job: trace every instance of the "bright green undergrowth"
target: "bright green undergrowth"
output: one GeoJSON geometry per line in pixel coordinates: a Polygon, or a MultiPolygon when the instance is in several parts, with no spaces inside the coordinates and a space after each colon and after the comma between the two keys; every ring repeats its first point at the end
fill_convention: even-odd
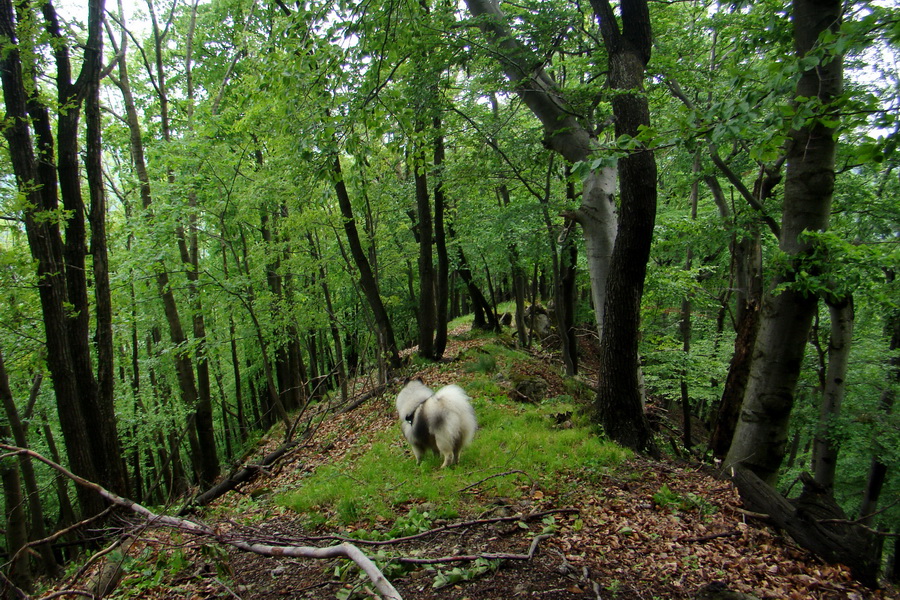
{"type": "Polygon", "coordinates": [[[428,454],[420,466],[416,464],[398,427],[375,433],[360,442],[361,452],[351,452],[342,460],[322,467],[305,479],[299,488],[279,495],[276,502],[306,516],[311,523],[343,526],[372,524],[378,521],[390,522],[413,511],[427,512],[430,518],[450,518],[477,512],[496,498],[514,499],[531,492],[532,485],[543,490],[564,490],[573,474],[610,470],[626,459],[629,453],[611,442],[604,441],[584,422],[562,428],[557,425],[558,415],[577,414],[569,397],[551,399],[537,405],[525,405],[511,402],[489,377],[462,383],[472,397],[479,423],[479,430],[472,445],[463,451],[459,465],[440,470],[441,458],[428,454]]]}

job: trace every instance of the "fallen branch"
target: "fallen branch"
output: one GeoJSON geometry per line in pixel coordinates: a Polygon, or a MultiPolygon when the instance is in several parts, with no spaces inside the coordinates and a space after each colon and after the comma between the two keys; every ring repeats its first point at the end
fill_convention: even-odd
{"type": "Polygon", "coordinates": [[[674,541],[679,542],[702,542],[725,537],[736,537],[742,535],[741,531],[734,530],[734,531],[723,532],[701,536],[693,537],[680,536],[674,541]]]}
{"type": "Polygon", "coordinates": [[[31,450],[0,443],[0,449],[7,451],[0,459],[12,456],[29,456],[46,464],[69,478],[77,484],[95,492],[108,501],[116,505],[127,509],[145,518],[149,524],[159,524],[179,529],[195,535],[213,538],[219,542],[246,551],[267,556],[324,559],[342,556],[351,559],[367,575],[381,595],[390,600],[402,600],[401,595],[384,576],[375,564],[354,545],[347,543],[325,548],[294,546],[275,546],[251,543],[243,540],[229,539],[217,533],[210,527],[177,517],[155,513],[140,504],[109,491],[97,484],[75,474],[51,460],[31,450]]]}
{"type": "Polygon", "coordinates": [[[529,521],[552,514],[567,513],[580,513],[580,509],[570,508],[562,508],[543,511],[526,515],[480,519],[451,524],[432,529],[416,534],[388,540],[365,540],[336,535],[317,536],[303,539],[314,541],[324,541],[328,540],[353,542],[359,545],[381,546],[397,544],[422,538],[446,531],[491,523],[529,521]]]}
{"type": "Polygon", "coordinates": [[[191,513],[196,508],[208,504],[243,483],[253,480],[260,472],[280,459],[297,445],[297,442],[289,442],[282,445],[274,451],[264,457],[260,463],[246,466],[231,475],[205,492],[196,497],[178,512],[178,516],[184,516],[191,513]]]}
{"type": "Polygon", "coordinates": [[[350,412],[368,400],[373,397],[382,395],[387,388],[387,385],[382,384],[361,395],[355,399],[347,406],[340,409],[336,414],[342,414],[350,412]]]}
{"type": "Polygon", "coordinates": [[[533,557],[540,541],[552,537],[552,534],[539,534],[533,539],[528,552],[524,554],[496,553],[483,553],[471,555],[459,555],[446,557],[432,558],[411,558],[399,557],[390,560],[403,564],[436,564],[452,562],[472,562],[479,559],[494,560],[531,560],[533,557]]]}
{"type": "Polygon", "coordinates": [[[512,474],[522,474],[529,478],[534,486],[534,481],[528,473],[524,471],[520,470],[512,470],[504,472],[495,474],[475,482],[461,489],[457,490],[457,493],[461,493],[478,485],[493,478],[504,476],[512,474]]]}

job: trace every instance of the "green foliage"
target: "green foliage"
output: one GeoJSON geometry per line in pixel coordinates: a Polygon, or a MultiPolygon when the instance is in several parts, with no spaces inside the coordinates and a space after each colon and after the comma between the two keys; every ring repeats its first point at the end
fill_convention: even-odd
{"type": "Polygon", "coordinates": [[[455,567],[449,570],[444,570],[439,568],[435,569],[437,573],[434,579],[432,586],[434,589],[438,589],[466,581],[470,581],[494,572],[498,569],[501,561],[497,560],[489,560],[482,558],[478,558],[474,562],[462,567],[455,567]]]}
{"type": "Polygon", "coordinates": [[[661,508],[673,512],[690,512],[694,511],[698,512],[702,515],[709,515],[715,512],[715,506],[701,497],[693,493],[688,493],[684,495],[678,494],[672,491],[667,485],[663,485],[652,497],[654,503],[661,508]]]}

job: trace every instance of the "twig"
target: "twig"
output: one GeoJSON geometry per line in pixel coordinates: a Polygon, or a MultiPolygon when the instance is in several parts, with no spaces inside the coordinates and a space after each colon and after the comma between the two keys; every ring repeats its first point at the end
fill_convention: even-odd
{"type": "Polygon", "coordinates": [[[357,564],[384,597],[391,600],[402,600],[401,595],[385,577],[375,564],[354,545],[347,542],[325,548],[294,546],[276,546],[252,543],[242,540],[229,539],[219,534],[208,526],[184,519],[162,514],[157,514],[136,502],[119,496],[97,484],[80,477],[58,464],[31,450],[0,443],[0,449],[8,451],[1,457],[26,455],[45,463],[83,487],[92,490],[108,501],[144,517],[149,524],[159,524],[179,529],[195,535],[208,537],[242,550],[268,556],[278,557],[331,558],[342,556],[348,558],[357,564]]]}
{"type": "Polygon", "coordinates": [[[485,553],[470,555],[459,555],[446,557],[430,558],[410,558],[400,557],[392,559],[392,561],[404,564],[438,564],[452,562],[471,562],[479,559],[494,560],[531,560],[533,557],[539,542],[552,536],[552,534],[539,534],[533,539],[527,554],[494,553],[485,553]]]}
{"type": "Polygon", "coordinates": [[[67,589],[65,590],[59,590],[41,598],[38,600],[53,600],[51,599],[67,596],[82,596],[94,600],[98,599],[96,595],[85,590],[75,589],[67,589]]]}
{"type": "Polygon", "coordinates": [[[490,479],[507,475],[519,473],[524,475],[530,479],[533,486],[534,481],[528,473],[524,471],[520,470],[512,470],[492,475],[480,480],[473,483],[463,488],[459,489],[456,493],[460,493],[465,491],[478,485],[490,479]]]}
{"type": "Polygon", "coordinates": [[[703,536],[691,537],[681,536],[675,539],[676,542],[702,542],[724,537],[733,537],[742,535],[742,531],[734,531],[722,532],[703,536]]]}
{"type": "Polygon", "coordinates": [[[101,519],[107,515],[112,511],[113,507],[111,505],[98,514],[78,522],[63,529],[59,530],[48,536],[42,539],[29,542],[21,549],[16,554],[16,556],[25,549],[38,546],[47,543],[51,543],[70,532],[86,525],[95,520],[101,519]]]}
{"type": "Polygon", "coordinates": [[[517,521],[528,521],[551,514],[568,513],[580,513],[580,509],[570,508],[562,508],[543,511],[526,515],[480,519],[447,525],[416,534],[388,540],[364,540],[335,535],[320,536],[304,538],[311,541],[323,541],[328,540],[353,542],[360,545],[380,546],[397,544],[422,538],[446,531],[478,525],[503,522],[517,521]]]}

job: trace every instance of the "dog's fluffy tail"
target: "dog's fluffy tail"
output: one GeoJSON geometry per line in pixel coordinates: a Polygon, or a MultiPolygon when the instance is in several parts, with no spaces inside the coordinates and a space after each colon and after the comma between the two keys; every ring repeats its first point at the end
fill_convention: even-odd
{"type": "Polygon", "coordinates": [[[459,436],[458,443],[454,444],[457,452],[464,447],[470,444],[477,429],[477,420],[473,409],[470,403],[470,398],[462,388],[456,385],[447,385],[438,390],[433,397],[440,408],[434,412],[445,417],[452,416],[458,418],[457,427],[451,427],[452,433],[459,436]]]}

